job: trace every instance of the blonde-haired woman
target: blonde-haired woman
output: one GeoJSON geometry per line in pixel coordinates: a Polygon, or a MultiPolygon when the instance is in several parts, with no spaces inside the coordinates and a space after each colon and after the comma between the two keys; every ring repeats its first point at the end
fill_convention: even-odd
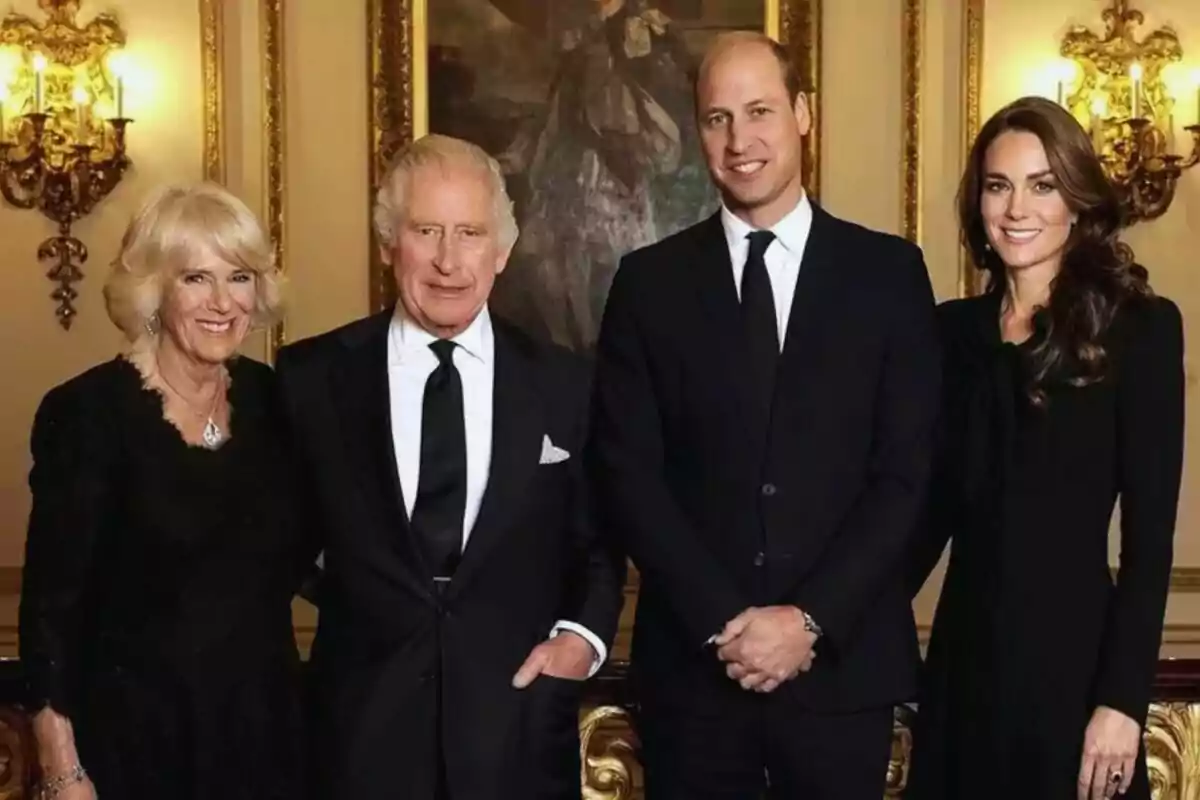
{"type": "Polygon", "coordinates": [[[110,316],[129,341],[127,352],[51,390],[40,403],[33,429],[32,495],[19,623],[21,656],[29,681],[43,796],[65,800],[165,798],[290,798],[300,794],[297,656],[291,628],[290,602],[303,556],[289,508],[286,440],[275,412],[273,375],[267,367],[235,354],[249,330],[272,320],[279,302],[279,279],[263,229],[245,205],[219,186],[204,184],[159,190],[132,220],[104,290],[110,316]]]}

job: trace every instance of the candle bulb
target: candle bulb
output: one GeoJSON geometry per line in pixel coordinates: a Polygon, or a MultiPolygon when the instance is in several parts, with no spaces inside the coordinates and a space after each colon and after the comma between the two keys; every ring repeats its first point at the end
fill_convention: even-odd
{"type": "Polygon", "coordinates": [[[35,81],[34,98],[34,113],[42,114],[43,108],[43,74],[46,68],[47,64],[45,57],[39,53],[34,56],[33,65],[35,81]]]}
{"type": "Polygon", "coordinates": [[[1064,105],[1064,84],[1062,80],[1057,81],[1057,102],[1060,106],[1064,105]]]}
{"type": "Polygon", "coordinates": [[[1143,72],[1141,64],[1135,63],[1130,66],[1131,88],[1131,116],[1135,119],[1140,118],[1140,105],[1141,85],[1143,72]]]}
{"type": "Polygon", "coordinates": [[[0,142],[5,141],[5,132],[6,128],[5,123],[5,111],[4,109],[5,103],[8,99],[8,87],[0,83],[0,142]]]}
{"type": "Polygon", "coordinates": [[[1172,112],[1168,117],[1166,136],[1166,148],[1167,154],[1175,154],[1175,129],[1174,116],[1172,112]]]}

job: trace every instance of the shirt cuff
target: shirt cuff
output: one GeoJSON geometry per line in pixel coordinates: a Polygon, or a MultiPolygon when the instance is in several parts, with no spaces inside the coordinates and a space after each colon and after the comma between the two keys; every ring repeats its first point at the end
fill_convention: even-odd
{"type": "Polygon", "coordinates": [[[585,627],[577,623],[565,620],[559,620],[553,627],[550,633],[550,639],[563,632],[575,633],[584,639],[593,649],[596,654],[588,674],[588,679],[596,674],[607,658],[607,649],[603,642],[593,633],[585,627]]]}

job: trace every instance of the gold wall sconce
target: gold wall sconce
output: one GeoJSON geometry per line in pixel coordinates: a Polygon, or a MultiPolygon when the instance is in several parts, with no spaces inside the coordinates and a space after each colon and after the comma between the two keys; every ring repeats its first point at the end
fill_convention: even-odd
{"type": "Polygon", "coordinates": [[[58,225],[58,233],[42,242],[37,251],[38,261],[49,263],[47,277],[57,285],[50,296],[57,302],[56,315],[62,328],[69,329],[77,313],[74,302],[78,294],[73,284],[83,279],[82,265],[88,260],[87,247],[70,232],[73,223],[91,212],[118,184],[131,162],[126,154],[126,129],[131,120],[125,117],[125,62],[121,51],[126,37],[113,14],[100,14],[81,28],[76,19],[81,0],[38,0],[47,19],[42,23],[12,12],[0,22],[0,194],[14,208],[36,209],[58,225]]]}
{"type": "Polygon", "coordinates": [[[1062,40],[1060,54],[1068,60],[1058,82],[1058,99],[1092,134],[1094,146],[1121,195],[1127,224],[1158,218],[1169,208],[1182,172],[1200,162],[1200,69],[1192,77],[1190,92],[1181,88],[1180,71],[1183,51],[1175,31],[1165,27],[1151,32],[1139,41],[1134,30],[1145,22],[1142,12],[1130,7],[1128,0],[1115,0],[1102,12],[1106,29],[1103,37],[1084,27],[1073,27],[1062,40]],[[1177,138],[1177,101],[1191,102],[1187,94],[1195,94],[1196,108],[1188,111],[1190,123],[1181,129],[1186,135],[1177,138]]]}

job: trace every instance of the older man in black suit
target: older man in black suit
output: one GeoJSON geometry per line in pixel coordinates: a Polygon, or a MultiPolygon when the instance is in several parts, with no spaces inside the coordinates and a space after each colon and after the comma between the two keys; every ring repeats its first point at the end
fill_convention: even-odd
{"type": "Polygon", "coordinates": [[[486,800],[580,797],[577,719],[582,683],[605,659],[621,604],[622,561],[595,536],[579,460],[585,437],[589,384],[586,367],[565,350],[536,343],[488,313],[487,299],[517,235],[500,168],[483,150],[460,140],[431,135],[402,151],[380,192],[375,217],[385,259],[393,265],[400,301],[396,308],[282,350],[278,369],[324,559],[318,631],[313,652],[316,758],[322,761],[319,797],[352,800],[486,800]]]}

